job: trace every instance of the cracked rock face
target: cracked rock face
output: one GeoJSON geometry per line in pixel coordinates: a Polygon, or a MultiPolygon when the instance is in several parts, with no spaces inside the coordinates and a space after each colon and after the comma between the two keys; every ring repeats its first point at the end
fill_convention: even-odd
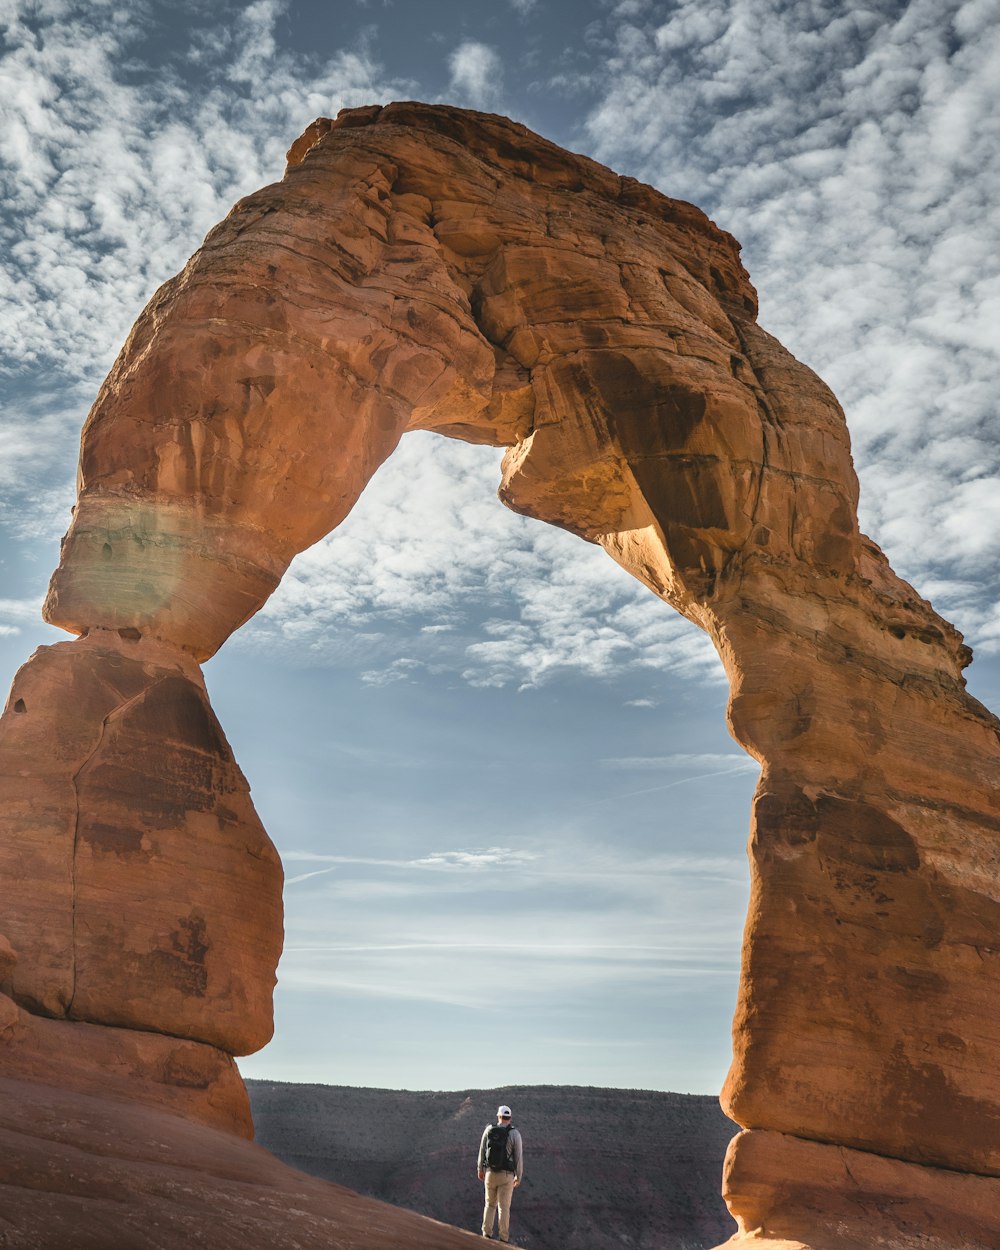
{"type": "Polygon", "coordinates": [[[1000,938],[1000,723],[966,694],[960,671],[970,657],[958,633],[897,576],[856,523],[857,488],[844,416],[827,386],[755,323],[756,301],[734,241],[696,209],[558,148],[505,119],[410,103],[321,118],[292,147],[285,179],[241,201],[143,312],[97,399],[82,436],[79,502],[46,603],[46,618],[85,639],[41,652],[20,674],[3,719],[0,866],[23,883],[3,926],[18,961],[0,972],[24,1009],[112,1026],[173,1033],[233,1054],[264,1041],[280,930],[277,865],[204,694],[196,667],[265,602],[293,556],[336,526],[407,430],[422,429],[507,448],[499,496],[508,506],[589,539],[712,637],[729,674],[731,732],[762,765],[749,844],[752,888],[725,1110],[744,1127],[727,1168],[727,1198],[747,1234],[820,1250],[868,1244],[870,1218],[886,1245],[944,1248],[969,1193],[963,1246],[1000,1242],[1000,938]],[[920,1232],[919,1204],[936,1212],[920,1232]]]}

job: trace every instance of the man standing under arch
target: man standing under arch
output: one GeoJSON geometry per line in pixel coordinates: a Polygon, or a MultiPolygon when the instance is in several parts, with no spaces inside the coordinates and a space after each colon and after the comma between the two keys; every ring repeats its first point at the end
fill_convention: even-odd
{"type": "Polygon", "coordinates": [[[477,1166],[478,1179],[485,1181],[485,1203],[482,1227],[483,1237],[492,1238],[495,1214],[499,1211],[499,1240],[505,1243],[509,1241],[510,1208],[513,1191],[521,1182],[523,1169],[523,1147],[520,1133],[512,1124],[512,1113],[509,1106],[501,1105],[497,1112],[497,1123],[486,1126],[480,1144],[477,1166]]]}

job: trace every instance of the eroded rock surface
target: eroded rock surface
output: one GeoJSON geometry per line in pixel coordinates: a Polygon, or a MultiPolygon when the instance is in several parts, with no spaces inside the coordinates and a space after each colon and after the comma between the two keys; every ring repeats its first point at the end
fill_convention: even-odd
{"type": "Polygon", "coordinates": [[[44,1017],[23,1010],[7,996],[0,993],[0,1077],[18,1083],[21,1115],[28,1115],[31,1102],[57,1097],[53,1090],[44,1088],[56,1081],[61,1094],[72,1092],[167,1110],[186,1119],[247,1138],[254,1136],[246,1089],[230,1055],[214,1047],[186,1039],[127,1028],[112,1028],[44,1017]]]}
{"type": "Polygon", "coordinates": [[[483,1238],[298,1173],[246,1139],[143,1104],[0,1077],[0,1248],[15,1250],[266,1250],[476,1250],[483,1238]]]}
{"type": "MultiPolygon", "coordinates": [[[[4,718],[4,848],[22,884],[4,927],[18,956],[11,993],[30,1010],[174,1032],[232,1051],[261,1042],[268,995],[278,932],[274,865],[237,783],[192,670],[267,599],[292,556],[337,525],[404,433],[417,428],[507,447],[500,497],[511,507],[590,539],[713,638],[730,677],[732,733],[762,764],[750,845],[752,892],[725,1110],[747,1130],[727,1183],[730,1204],[748,1232],[787,1228],[783,1208],[801,1210],[793,1154],[764,1146],[803,1140],[818,1177],[801,1243],[819,1250],[850,1245],[837,1233],[842,1151],[899,1161],[878,1173],[873,1210],[886,1244],[907,1245],[893,1215],[929,1184],[943,1228],[977,1175],[986,1194],[1000,1173],[1000,795],[1000,724],[964,691],[962,637],[898,577],[856,524],[857,487],[844,417],[828,387],[755,324],[755,298],[734,241],[698,211],[556,147],[502,119],[410,103],[322,118],[292,147],[285,179],[243,200],[143,313],[102,389],[83,433],[79,503],[47,601],[47,618],[88,639],[69,645],[71,701],[41,700],[46,743],[18,747],[18,683],[4,718]],[[152,813],[138,796],[161,783],[154,746],[161,739],[177,759],[209,768],[193,788],[172,771],[152,813]],[[116,681],[137,638],[162,658],[143,668],[139,701],[116,681]],[[264,900],[258,919],[227,936],[229,897],[250,888],[264,900]],[[241,995],[254,1004],[248,1030],[234,1029],[241,995]],[[99,635],[119,658],[97,662],[99,635]],[[70,830],[77,789],[82,801],[79,831],[70,830]],[[173,693],[198,714],[178,717],[173,693]],[[52,934],[37,936],[43,910],[52,934]]],[[[1000,1244],[985,1202],[974,1245],[1000,1244]]]]}
{"type": "Polygon", "coordinates": [[[725,1244],[731,1247],[753,1246],[755,1250],[809,1250],[873,1250],[874,1246],[902,1250],[991,1250],[997,1243],[997,1211],[1000,1200],[1000,1179],[958,1173],[767,1131],[752,1131],[739,1135],[730,1146],[725,1169],[725,1191],[731,1206],[739,1212],[741,1228],[750,1233],[725,1244]]]}
{"type": "Polygon", "coordinates": [[[86,638],[39,649],[16,676],[0,726],[0,881],[20,883],[16,894],[6,897],[0,924],[17,957],[7,980],[11,995],[26,1008],[42,1014],[192,1038],[240,1055],[257,1050],[271,1037],[274,971],[281,948],[280,862],[253,809],[248,787],[211,709],[198,665],[183,651],[97,629],[86,638]]]}

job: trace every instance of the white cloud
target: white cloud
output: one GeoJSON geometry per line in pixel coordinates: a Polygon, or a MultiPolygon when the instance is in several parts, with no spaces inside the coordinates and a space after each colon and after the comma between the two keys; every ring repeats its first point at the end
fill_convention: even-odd
{"type": "Polygon", "coordinates": [[[721,664],[706,636],[676,614],[620,568],[600,549],[560,530],[510,513],[496,500],[500,452],[424,434],[410,434],[373,479],[350,516],[336,532],[299,557],[262,613],[238,635],[239,645],[286,652],[308,662],[339,663],[363,654],[382,662],[362,667],[362,680],[371,687],[425,679],[426,675],[457,674],[474,687],[536,688],[567,672],[606,680],[628,671],[670,672],[693,680],[725,681],[721,664]]]}
{"type": "Polygon", "coordinates": [[[610,757],[599,761],[603,767],[630,771],[671,770],[698,771],[724,769],[730,771],[756,771],[759,767],[758,762],[742,753],[703,753],[693,754],[677,753],[660,757],[610,757]]]}
{"type": "Polygon", "coordinates": [[[290,877],[286,877],[284,883],[285,888],[319,876],[322,876],[338,870],[334,867],[315,870],[290,877]]]}
{"type": "Polygon", "coordinates": [[[497,52],[488,45],[474,40],[465,40],[454,49],[448,60],[451,78],[449,86],[455,102],[478,109],[497,108],[502,97],[503,65],[497,52]]]}
{"type": "Polygon", "coordinates": [[[503,847],[492,847],[482,850],[466,850],[435,852],[412,862],[415,867],[438,867],[451,870],[476,870],[523,865],[539,858],[537,853],[503,847]]]}
{"type": "MultiPolygon", "coordinates": [[[[334,865],[349,865],[410,870],[461,871],[523,866],[539,859],[538,853],[507,847],[496,846],[482,849],[433,851],[415,858],[383,858],[335,855],[299,850],[284,851],[281,858],[294,863],[300,861],[328,862],[334,865]]],[[[333,872],[335,867],[299,875],[292,880],[299,881],[324,872],[333,872]]]]}
{"type": "Polygon", "coordinates": [[[979,583],[978,611],[968,599],[957,608],[957,622],[974,644],[993,645],[987,622],[999,597],[1000,441],[996,436],[996,395],[1000,358],[1000,220],[993,209],[1000,195],[1000,4],[995,0],[916,0],[905,6],[816,5],[803,0],[680,0],[658,16],[620,13],[606,28],[616,47],[604,65],[604,95],[587,120],[594,155],[679,197],[696,201],[743,242],[746,263],[761,295],[762,323],[829,382],[847,410],[862,486],[862,524],[886,549],[897,570],[921,587],[955,576],[979,583]]]}
{"type": "Polygon", "coordinates": [[[157,286],[181,267],[206,232],[240,196],[281,175],[287,144],[317,115],[401,93],[361,51],[340,50],[324,65],[303,63],[278,47],[273,30],[284,6],[274,0],[258,0],[239,11],[230,25],[203,10],[192,17],[190,56],[163,61],[155,73],[141,74],[140,44],[147,32],[145,7],[123,8],[102,1],[24,4],[6,0],[0,95],[0,236],[9,258],[0,274],[0,331],[6,372],[41,363],[93,385],[108,368],[135,317],[157,286]]]}
{"type": "Polygon", "coordinates": [[[59,642],[67,640],[67,635],[61,631],[42,622],[41,612],[44,595],[44,582],[38,597],[10,598],[0,599],[0,636],[9,637],[17,636],[25,632],[40,642],[59,642]]]}
{"type": "Polygon", "coordinates": [[[22,623],[32,623],[39,619],[42,604],[41,600],[31,599],[0,599],[0,615],[10,621],[22,623]]]}

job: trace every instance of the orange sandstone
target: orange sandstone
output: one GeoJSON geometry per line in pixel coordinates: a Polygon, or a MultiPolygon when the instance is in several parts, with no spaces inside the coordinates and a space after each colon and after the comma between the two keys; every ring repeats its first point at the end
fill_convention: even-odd
{"type": "Polygon", "coordinates": [[[86,638],[35,658],[19,676],[3,722],[0,863],[14,862],[20,885],[4,926],[16,953],[11,994],[25,1009],[108,1026],[169,1031],[233,1053],[263,1041],[280,927],[276,864],[197,678],[197,666],[265,602],[293,556],[336,526],[407,430],[422,429],[508,448],[499,495],[508,506],[589,539],[712,637],[730,676],[730,730],[762,765],[750,844],[752,891],[725,1109],[744,1127],[727,1167],[726,1195],[748,1238],[826,1250],[882,1244],[925,1248],[1000,1244],[1000,852],[1000,723],[965,692],[961,671],[971,656],[956,631],[890,569],[878,547],[857,530],[857,483],[843,413],[826,386],[755,323],[756,300],[733,240],[696,209],[562,150],[505,119],[417,104],[389,104],[318,121],[292,147],[285,179],[243,200],[143,312],[94,405],[82,438],[79,502],[47,600],[46,618],[86,638]],[[239,913],[248,890],[261,905],[239,913]]]}

